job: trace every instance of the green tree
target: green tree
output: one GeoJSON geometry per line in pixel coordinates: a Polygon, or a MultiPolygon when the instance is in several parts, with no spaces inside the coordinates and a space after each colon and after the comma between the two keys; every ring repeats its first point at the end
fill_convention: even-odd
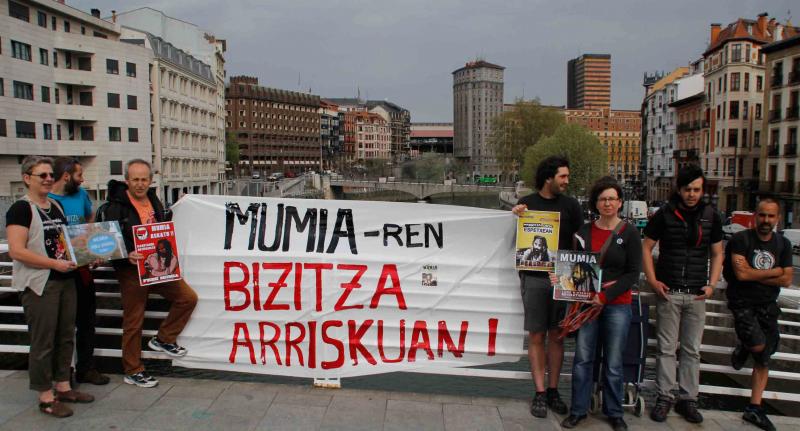
{"type": "Polygon", "coordinates": [[[229,131],[226,135],[226,145],[225,150],[226,160],[228,164],[232,170],[234,176],[239,176],[239,171],[240,151],[238,142],[234,134],[229,131]]]}
{"type": "Polygon", "coordinates": [[[511,109],[495,117],[492,122],[492,134],[489,140],[489,145],[493,149],[501,170],[506,178],[519,171],[519,164],[528,148],[535,145],[544,137],[552,135],[558,127],[564,123],[564,114],[555,109],[543,106],[536,100],[529,101],[517,100],[511,109]]]}
{"type": "Polygon", "coordinates": [[[583,126],[576,124],[562,124],[552,135],[542,139],[538,144],[527,149],[524,156],[524,162],[521,172],[522,178],[531,185],[535,185],[535,174],[538,164],[547,157],[554,155],[559,155],[567,157],[570,163],[570,194],[578,196],[584,196],[591,184],[599,178],[607,174],[607,151],[595,135],[583,126]]]}

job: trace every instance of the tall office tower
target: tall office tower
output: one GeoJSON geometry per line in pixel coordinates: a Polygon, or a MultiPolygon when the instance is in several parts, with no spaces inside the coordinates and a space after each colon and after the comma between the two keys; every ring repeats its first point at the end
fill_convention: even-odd
{"type": "Polygon", "coordinates": [[[470,61],[463,67],[453,72],[454,140],[454,157],[469,163],[473,174],[490,175],[500,175],[500,170],[493,149],[487,145],[491,136],[491,123],[493,118],[503,112],[503,74],[505,68],[482,60],[470,61]]]}
{"type": "Polygon", "coordinates": [[[611,54],[585,54],[568,62],[567,95],[567,109],[610,108],[611,102],[611,54]]]}

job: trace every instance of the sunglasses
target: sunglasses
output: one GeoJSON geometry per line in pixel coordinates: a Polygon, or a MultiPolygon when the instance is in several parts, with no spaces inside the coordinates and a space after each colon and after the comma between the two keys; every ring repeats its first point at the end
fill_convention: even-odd
{"type": "Polygon", "coordinates": [[[28,175],[34,177],[38,177],[42,180],[44,180],[48,178],[54,179],[55,178],[53,173],[51,172],[42,172],[44,173],[36,174],[28,173],[28,175]]]}

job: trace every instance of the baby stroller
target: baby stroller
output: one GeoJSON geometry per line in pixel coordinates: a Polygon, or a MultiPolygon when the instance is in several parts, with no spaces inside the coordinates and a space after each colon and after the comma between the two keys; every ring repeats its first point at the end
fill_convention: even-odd
{"type": "MultiPolygon", "coordinates": [[[[623,355],[624,393],[623,407],[633,408],[634,414],[638,417],[642,416],[645,410],[645,402],[641,392],[641,384],[643,380],[647,349],[649,308],[641,303],[638,291],[634,290],[632,294],[632,315],[627,342],[623,355]]],[[[601,364],[603,355],[601,342],[598,341],[596,359],[594,365],[594,388],[591,401],[590,412],[595,413],[601,410],[602,402],[602,389],[600,383],[601,364]]]]}

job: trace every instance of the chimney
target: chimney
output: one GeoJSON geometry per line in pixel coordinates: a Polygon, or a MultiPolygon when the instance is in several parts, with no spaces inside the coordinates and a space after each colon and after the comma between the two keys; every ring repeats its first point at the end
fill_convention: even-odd
{"type": "Polygon", "coordinates": [[[710,45],[713,45],[717,40],[721,31],[721,24],[717,23],[712,23],[711,25],[710,38],[710,45]]]}
{"type": "Polygon", "coordinates": [[[758,29],[761,34],[766,34],[767,23],[767,19],[768,13],[764,12],[764,13],[758,15],[757,24],[758,29]]]}
{"type": "Polygon", "coordinates": [[[91,10],[91,14],[93,17],[100,18],[100,10],[95,8],[94,8],[92,9],[91,10]]]}
{"type": "Polygon", "coordinates": [[[116,23],[117,19],[116,12],[115,10],[110,11],[112,12],[112,22],[115,23],[116,23]]]}

